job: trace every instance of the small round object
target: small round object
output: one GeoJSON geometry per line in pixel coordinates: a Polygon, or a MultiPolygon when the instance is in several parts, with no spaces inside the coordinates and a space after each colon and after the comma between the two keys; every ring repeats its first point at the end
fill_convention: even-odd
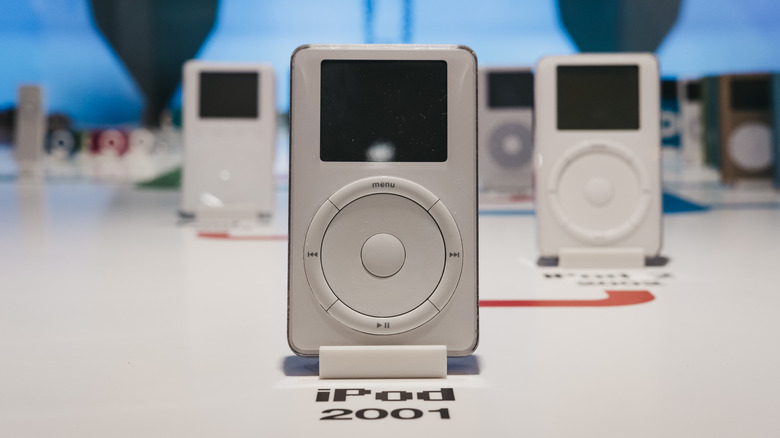
{"type": "Polygon", "coordinates": [[[548,190],[551,213],[567,233],[581,241],[596,245],[605,245],[619,240],[630,234],[642,223],[650,206],[650,185],[648,175],[637,157],[626,147],[605,141],[583,143],[568,150],[554,165],[548,178],[548,190]]]}
{"type": "Polygon", "coordinates": [[[592,178],[586,183],[584,191],[585,198],[593,205],[596,206],[601,207],[609,203],[613,196],[614,190],[611,183],[606,179],[598,176],[592,178]]]}
{"type": "Polygon", "coordinates": [[[505,123],[496,128],[490,137],[489,144],[489,149],[491,154],[499,165],[505,168],[515,168],[523,166],[531,160],[532,156],[532,135],[529,129],[524,125],[517,123],[505,123]]]}
{"type": "Polygon", "coordinates": [[[125,135],[120,131],[116,129],[107,129],[99,134],[98,141],[98,149],[101,154],[117,155],[121,155],[125,153],[127,149],[127,140],[125,135]]]}
{"type": "Polygon", "coordinates": [[[399,239],[392,235],[387,233],[379,233],[370,237],[364,244],[361,250],[361,259],[366,270],[374,276],[384,278],[392,276],[398,272],[403,266],[405,259],[405,250],[403,245],[399,239]]]}
{"type": "Polygon", "coordinates": [[[677,114],[671,111],[662,111],[660,116],[661,120],[661,136],[665,138],[672,137],[679,134],[679,123],[677,114]]]}
{"type": "Polygon", "coordinates": [[[740,168],[749,172],[758,172],[766,169],[770,167],[772,163],[772,135],[768,126],[764,124],[753,122],[743,124],[731,133],[728,143],[728,153],[734,163],[740,168]]]}
{"type": "Polygon", "coordinates": [[[73,133],[66,129],[57,129],[50,132],[49,143],[49,152],[54,155],[64,157],[68,156],[75,151],[76,145],[76,141],[73,133]]]}
{"type": "Polygon", "coordinates": [[[143,128],[136,128],[130,132],[129,139],[131,151],[148,154],[153,151],[155,144],[155,136],[150,130],[143,128]]]}

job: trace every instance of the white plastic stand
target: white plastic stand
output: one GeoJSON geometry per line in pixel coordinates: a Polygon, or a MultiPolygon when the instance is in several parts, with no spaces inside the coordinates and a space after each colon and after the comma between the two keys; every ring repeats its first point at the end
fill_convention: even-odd
{"type": "Polygon", "coordinates": [[[201,220],[254,220],[258,218],[259,213],[256,209],[244,208],[233,208],[222,207],[218,208],[207,208],[196,210],[196,219],[201,220]]]}
{"type": "Polygon", "coordinates": [[[561,268],[574,269],[637,269],[644,268],[645,264],[645,256],[642,248],[563,248],[560,250],[558,266],[561,268]]]}
{"type": "Polygon", "coordinates": [[[400,378],[447,378],[447,353],[446,346],[442,345],[421,346],[415,345],[391,345],[389,346],[321,346],[319,352],[319,375],[321,379],[377,379],[400,378]]]}

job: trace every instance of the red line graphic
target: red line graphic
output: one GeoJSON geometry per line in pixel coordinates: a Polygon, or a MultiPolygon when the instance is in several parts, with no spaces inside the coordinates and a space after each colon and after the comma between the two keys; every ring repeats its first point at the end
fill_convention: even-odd
{"type": "Polygon", "coordinates": [[[655,299],[654,295],[647,291],[606,291],[608,297],[598,300],[481,300],[479,303],[480,307],[605,307],[633,305],[645,303],[655,299]]]}
{"type": "Polygon", "coordinates": [[[232,235],[226,232],[199,232],[197,237],[215,239],[238,240],[249,240],[272,241],[276,241],[287,240],[288,236],[286,235],[244,235],[246,236],[238,235],[232,235]]]}

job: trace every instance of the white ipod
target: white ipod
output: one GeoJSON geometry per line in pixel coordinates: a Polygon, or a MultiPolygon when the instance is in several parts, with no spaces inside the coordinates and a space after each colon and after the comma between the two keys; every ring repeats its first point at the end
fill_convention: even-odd
{"type": "Polygon", "coordinates": [[[703,127],[702,125],[703,109],[702,101],[701,84],[699,80],[689,79],[678,82],[679,89],[678,94],[680,98],[681,144],[684,159],[687,164],[695,166],[702,166],[704,162],[703,127]]]}
{"type": "Polygon", "coordinates": [[[652,54],[582,54],[541,58],[536,69],[535,145],[537,238],[541,257],[556,257],[564,250],[596,247],[640,249],[647,256],[658,255],[661,245],[660,130],[659,76],[657,60],[652,54]]]}
{"type": "Polygon", "coordinates": [[[184,157],[182,177],[182,194],[181,213],[186,216],[196,216],[200,214],[247,214],[267,217],[273,213],[275,201],[273,166],[276,131],[275,79],[272,67],[266,64],[248,63],[224,63],[201,61],[189,61],[184,65],[183,102],[184,157]]]}
{"type": "Polygon", "coordinates": [[[528,192],[532,189],[533,179],[533,103],[534,97],[533,74],[529,68],[515,67],[480,68],[479,75],[479,171],[480,185],[484,191],[516,194],[528,192]]]}
{"type": "Polygon", "coordinates": [[[478,337],[477,282],[477,65],[474,53],[466,47],[431,45],[315,45],[298,47],[291,58],[291,116],[289,234],[288,341],[295,354],[317,356],[320,346],[369,345],[445,345],[450,356],[469,355],[476,347],[478,337]]]}
{"type": "Polygon", "coordinates": [[[33,173],[38,171],[41,164],[45,149],[44,144],[46,133],[46,112],[44,108],[43,89],[38,85],[21,85],[18,90],[18,100],[15,121],[14,135],[15,157],[21,173],[33,173]]]}

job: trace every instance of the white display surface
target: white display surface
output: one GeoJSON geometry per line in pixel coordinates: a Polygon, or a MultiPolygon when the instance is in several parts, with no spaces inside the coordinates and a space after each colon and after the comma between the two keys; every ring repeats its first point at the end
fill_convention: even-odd
{"type": "MultiPolygon", "coordinates": [[[[713,176],[705,171],[690,178],[684,175],[667,183],[667,189],[712,209],[664,216],[666,266],[632,271],[576,271],[537,267],[531,202],[484,206],[480,218],[480,300],[517,307],[481,307],[480,344],[474,357],[451,361],[448,379],[319,381],[315,360],[294,357],[286,343],[286,217],[279,217],[251,236],[201,238],[193,227],[176,226],[179,193],[83,183],[36,186],[3,180],[0,189],[0,437],[340,437],[457,436],[638,437],[771,437],[780,435],[780,317],[780,232],[780,194],[764,186],[721,187],[713,176]]],[[[279,191],[277,211],[286,212],[287,191],[279,191]]]]}

